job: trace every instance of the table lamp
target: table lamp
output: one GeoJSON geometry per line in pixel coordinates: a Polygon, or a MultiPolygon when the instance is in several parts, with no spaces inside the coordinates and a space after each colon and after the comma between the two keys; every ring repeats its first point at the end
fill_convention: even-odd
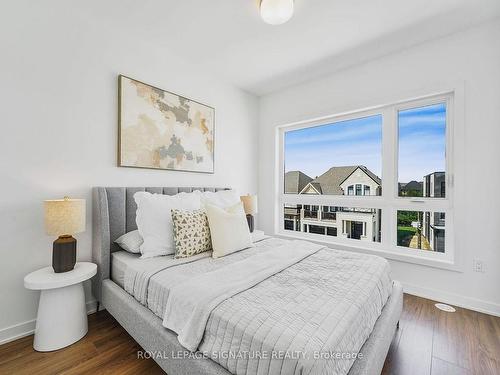
{"type": "Polygon", "coordinates": [[[64,199],[48,200],[44,200],[45,222],[45,228],[48,235],[59,236],[53,243],[52,266],[55,273],[60,273],[70,271],[73,269],[76,263],[76,255],[77,241],[71,235],[85,231],[85,199],[71,199],[65,196],[64,199]]]}
{"type": "Polygon", "coordinates": [[[251,234],[254,230],[254,219],[253,215],[257,213],[258,212],[257,205],[258,200],[256,195],[252,195],[248,194],[248,195],[239,197],[243,203],[244,208],[244,212],[245,211],[248,224],[251,234]]]}

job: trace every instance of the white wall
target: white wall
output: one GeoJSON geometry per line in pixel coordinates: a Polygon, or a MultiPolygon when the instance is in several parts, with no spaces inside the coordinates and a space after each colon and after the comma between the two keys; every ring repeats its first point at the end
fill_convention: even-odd
{"type": "Polygon", "coordinates": [[[500,148],[497,143],[500,137],[500,23],[498,19],[491,23],[438,40],[430,42],[300,85],[261,98],[259,190],[261,226],[271,234],[274,228],[275,168],[275,126],[391,102],[398,99],[404,99],[405,93],[439,84],[452,86],[461,81],[465,92],[465,146],[458,150],[456,184],[457,201],[455,207],[460,214],[465,230],[457,234],[456,239],[464,267],[462,273],[395,261],[391,261],[393,278],[403,281],[406,291],[469,307],[500,314],[500,240],[498,235],[500,226],[500,195],[498,189],[500,185],[500,148]],[[476,273],[472,271],[473,258],[481,259],[486,267],[486,273],[476,273]]]}
{"type": "Polygon", "coordinates": [[[112,30],[90,18],[86,19],[64,10],[64,6],[52,7],[37,1],[10,1],[8,13],[3,9],[0,15],[0,104],[0,192],[0,305],[0,342],[7,337],[32,329],[37,307],[38,293],[23,289],[23,278],[27,273],[51,263],[52,238],[44,234],[42,200],[66,196],[87,198],[87,232],[77,235],[79,260],[91,260],[91,186],[229,186],[245,192],[257,192],[257,148],[258,102],[256,98],[212,77],[193,61],[183,61],[170,51],[112,30]],[[117,141],[117,76],[122,73],[216,107],[215,175],[123,168],[116,167],[117,141]]]}

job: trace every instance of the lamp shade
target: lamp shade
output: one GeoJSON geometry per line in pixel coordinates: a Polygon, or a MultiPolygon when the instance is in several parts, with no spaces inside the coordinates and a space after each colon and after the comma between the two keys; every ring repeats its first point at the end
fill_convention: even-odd
{"type": "Polygon", "coordinates": [[[72,199],[65,197],[64,199],[50,200],[44,201],[45,221],[45,228],[48,235],[60,236],[63,235],[71,235],[85,231],[85,199],[72,199]]]}
{"type": "Polygon", "coordinates": [[[245,213],[251,215],[256,214],[258,211],[258,200],[256,195],[252,195],[248,194],[250,195],[241,196],[240,198],[243,203],[245,213]]]}

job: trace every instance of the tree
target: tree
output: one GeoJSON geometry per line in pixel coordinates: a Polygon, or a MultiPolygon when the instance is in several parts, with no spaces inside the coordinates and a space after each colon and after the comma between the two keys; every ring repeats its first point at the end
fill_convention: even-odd
{"type": "Polygon", "coordinates": [[[416,211],[398,211],[397,218],[397,225],[400,226],[411,226],[411,222],[418,221],[418,212],[416,211]]]}

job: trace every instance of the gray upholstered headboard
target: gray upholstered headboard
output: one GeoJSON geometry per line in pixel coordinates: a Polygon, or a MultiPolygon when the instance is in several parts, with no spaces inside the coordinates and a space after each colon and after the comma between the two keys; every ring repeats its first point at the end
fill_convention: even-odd
{"type": "Polygon", "coordinates": [[[153,193],[172,195],[182,192],[191,192],[195,190],[206,191],[212,191],[227,190],[227,188],[202,188],[180,187],[93,187],[93,227],[92,256],[93,262],[98,265],[97,274],[92,280],[92,290],[97,301],[101,301],[101,287],[102,281],[110,278],[110,253],[119,250],[119,247],[113,242],[119,237],[127,232],[137,229],[136,220],[136,205],[133,196],[135,192],[142,191],[147,191],[153,193]]]}

